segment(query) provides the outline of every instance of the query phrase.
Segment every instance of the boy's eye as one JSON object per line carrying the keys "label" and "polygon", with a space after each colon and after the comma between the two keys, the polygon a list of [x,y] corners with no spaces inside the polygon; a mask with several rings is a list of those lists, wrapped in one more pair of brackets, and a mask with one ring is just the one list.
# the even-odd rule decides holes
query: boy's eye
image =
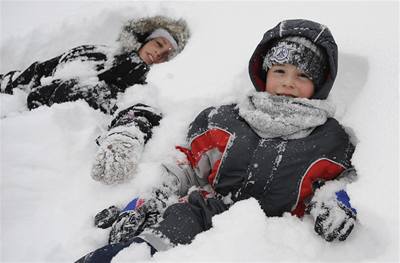
{"label": "boy's eye", "polygon": [[284,73],[286,72],[282,69],[276,69],[272,72],[279,73]]}
{"label": "boy's eye", "polygon": [[302,73],[298,75],[300,76],[299,77],[311,80],[311,77],[306,74]]}

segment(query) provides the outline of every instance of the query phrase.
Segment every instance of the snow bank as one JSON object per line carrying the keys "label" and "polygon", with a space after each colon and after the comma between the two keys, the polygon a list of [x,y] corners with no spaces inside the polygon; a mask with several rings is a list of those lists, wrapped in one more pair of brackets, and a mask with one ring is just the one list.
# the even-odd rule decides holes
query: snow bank
{"label": "snow bank", "polygon": [[305,18],[322,22],[330,27],[339,45],[339,74],[330,98],[338,105],[337,118],[347,126],[357,144],[354,161],[359,174],[359,180],[348,186],[348,191],[358,212],[359,223],[347,242],[327,243],[315,234],[310,217],[301,219],[288,215],[278,218],[266,218],[254,199],[238,202],[228,211],[214,218],[214,227],[209,231],[199,234],[192,244],[178,247],[149,258],[144,247],[129,248],[118,256],[118,261],[136,260],[143,261],[389,261],[398,261],[399,190],[398,171],[398,74],[398,2],[280,2],[56,2],[1,2],[2,14],[2,27],[0,73],[25,68],[36,60],[48,59],[72,47],[82,44],[112,44],[123,21],[131,17],[161,13],[186,18],[192,30],[192,38],[182,54],[169,63],[154,66],[148,76],[149,85],[132,87],[126,91],[119,103],[127,105],[138,96],[148,97],[161,108],[165,116],[145,150],[137,176],[129,183],[112,187],[103,185],[90,179],[90,166],[96,150],[94,140],[107,126],[109,118],[100,112],[91,110],[84,102],[68,103],[26,111],[24,94],[18,93],[13,96],[0,94],[1,108],[1,262],[70,262],[107,242],[108,231],[94,228],[92,219],[96,212],[112,204],[123,205],[133,197],[147,191],[159,178],[159,163],[174,156],[173,146],[183,142],[188,123],[206,106],[232,102],[252,88],[246,72],[248,59],[265,31],[286,18]]}

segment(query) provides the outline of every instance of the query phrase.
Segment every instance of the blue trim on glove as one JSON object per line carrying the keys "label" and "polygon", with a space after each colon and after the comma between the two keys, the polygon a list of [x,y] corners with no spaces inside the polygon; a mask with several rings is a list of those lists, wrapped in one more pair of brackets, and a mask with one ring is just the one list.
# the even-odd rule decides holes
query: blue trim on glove
{"label": "blue trim on glove", "polygon": [[140,199],[138,198],[134,198],[133,200],[128,203],[128,205],[121,211],[124,212],[134,210],[136,209],[138,200]]}
{"label": "blue trim on glove", "polygon": [[350,199],[348,195],[345,190],[341,190],[337,192],[335,192],[337,201],[341,203],[346,207],[350,209],[354,214],[357,214],[357,210],[351,206],[350,201]]}

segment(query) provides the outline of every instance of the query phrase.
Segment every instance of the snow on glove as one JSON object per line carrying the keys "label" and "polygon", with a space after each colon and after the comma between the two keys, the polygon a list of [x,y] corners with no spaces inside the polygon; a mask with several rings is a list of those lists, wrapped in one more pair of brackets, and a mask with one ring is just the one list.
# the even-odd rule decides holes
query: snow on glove
{"label": "snow on glove", "polygon": [[350,202],[350,198],[344,190],[341,190],[336,192],[328,199],[320,201],[314,197],[310,204],[311,206],[310,214],[314,217],[315,221],[314,230],[327,241],[330,242],[336,239],[343,242],[349,235],[353,229],[356,221],[356,217],[357,213],[356,209],[352,208]]}
{"label": "snow on glove", "polygon": [[127,205],[112,226],[109,238],[109,244],[113,244],[121,242],[126,242],[130,240],[134,237],[140,234],[145,228],[156,224],[160,221],[161,217],[161,210],[165,209],[166,205],[164,202],[156,198],[147,200],[145,201],[139,198],[135,198]]}
{"label": "snow on glove", "polygon": [[110,206],[109,208],[103,209],[103,210],[96,214],[94,222],[95,226],[104,229],[109,227],[117,220],[119,213],[120,215],[121,210],[115,206]]}
{"label": "snow on glove", "polygon": [[100,146],[96,154],[94,163],[92,168],[91,175],[93,179],[108,184],[123,183],[132,177],[135,172],[144,147],[144,142],[143,135],[137,127],[133,126],[119,126],[112,129],[104,136],[99,140]]}

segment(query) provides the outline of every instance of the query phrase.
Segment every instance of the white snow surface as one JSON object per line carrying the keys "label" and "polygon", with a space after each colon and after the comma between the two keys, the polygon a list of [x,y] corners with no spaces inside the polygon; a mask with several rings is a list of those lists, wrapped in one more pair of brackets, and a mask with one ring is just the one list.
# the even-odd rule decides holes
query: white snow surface
{"label": "white snow surface", "polygon": [[148,76],[148,85],[130,87],[120,99],[120,106],[129,106],[131,102],[145,98],[163,112],[164,118],[147,145],[135,176],[129,183],[114,186],[104,185],[90,178],[90,169],[97,149],[95,138],[105,130],[110,118],[81,101],[39,108],[29,112],[25,105],[26,94],[18,91],[14,96],[0,94],[1,112],[1,218],[1,262],[72,262],[90,251],[106,244],[109,230],[96,229],[93,224],[94,214],[112,204],[123,206],[134,197],[145,193],[160,180],[159,164],[176,156],[174,145],[183,144],[188,123],[206,106],[235,102],[253,88],[247,73],[248,60],[265,31],[284,19],[295,18],[306,18],[328,25],[336,39],[339,49],[339,73],[330,97],[337,106],[336,118],[348,128],[357,147],[352,160],[358,171],[358,180],[346,187],[353,205],[358,210],[358,222],[351,236],[344,242],[328,243],[314,233],[312,219],[308,215],[301,220],[287,213],[282,217],[266,218],[255,199],[238,202],[228,211],[213,218],[213,229],[198,235],[190,245],[181,245],[169,251],[161,252],[150,258],[144,245],[134,245],[119,254],[113,262],[139,261],[152,262],[224,262],[314,261],[319,262],[399,262],[399,156],[398,152],[399,42],[399,6],[397,1],[387,2],[315,2],[290,1],[262,2],[154,2],[71,2],[53,1],[41,2],[1,1],[1,52],[0,73],[26,68],[35,61],[49,59],[73,47],[83,44],[114,44],[121,25],[126,19],[147,15],[161,14],[186,18],[193,34],[184,51],[171,62],[153,66]]}

